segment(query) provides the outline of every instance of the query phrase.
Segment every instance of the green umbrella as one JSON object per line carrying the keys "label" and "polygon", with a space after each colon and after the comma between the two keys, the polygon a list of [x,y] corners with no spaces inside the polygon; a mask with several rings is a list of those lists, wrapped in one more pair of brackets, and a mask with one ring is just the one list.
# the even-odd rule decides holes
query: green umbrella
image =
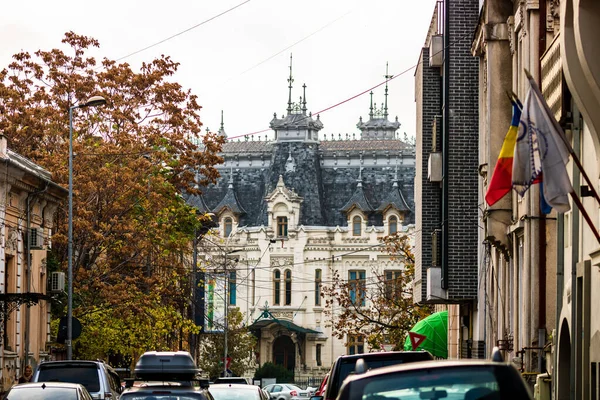
{"label": "green umbrella", "polygon": [[[410,331],[422,335],[426,337],[424,341],[419,344],[416,350],[428,350],[434,357],[447,358],[448,356],[447,336],[448,330],[448,310],[440,312],[434,313],[418,322]],[[413,350],[410,335],[405,341],[404,350]]]}

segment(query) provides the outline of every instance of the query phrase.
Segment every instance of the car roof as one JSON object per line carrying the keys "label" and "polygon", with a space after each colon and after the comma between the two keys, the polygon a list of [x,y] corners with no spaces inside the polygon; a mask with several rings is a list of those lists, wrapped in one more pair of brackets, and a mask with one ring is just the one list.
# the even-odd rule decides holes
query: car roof
{"label": "car roof", "polygon": [[14,388],[29,387],[40,387],[45,386],[43,387],[60,388],[72,388],[74,389],[80,387],[85,387],[79,383],[61,382],[50,382],[31,382],[18,384],[12,387]]}
{"label": "car roof", "polygon": [[209,387],[209,391],[213,388],[228,388],[243,389],[247,389],[251,388],[255,389],[261,387],[254,385],[243,384],[229,383],[219,383],[215,384],[211,384]]}
{"label": "car roof", "polygon": [[339,357],[340,361],[353,360],[363,359],[368,360],[368,359],[387,358],[394,357],[398,355],[429,355],[433,360],[433,356],[427,351],[423,350],[416,351],[389,351],[381,352],[363,353],[351,355],[343,355]]}
{"label": "car roof", "polygon": [[78,365],[86,365],[84,364],[93,365],[98,365],[105,364],[101,361],[85,360],[62,360],[60,361],[45,361],[41,363],[40,363],[38,367],[51,367],[56,366],[73,365],[77,366]]}
{"label": "car roof", "polygon": [[369,379],[370,377],[401,372],[428,369],[440,369],[456,367],[482,366],[499,367],[512,367],[510,363],[506,362],[499,362],[487,360],[465,359],[459,360],[443,360],[423,361],[416,363],[408,363],[374,369],[361,374],[350,375],[346,380],[347,382],[365,379]]}

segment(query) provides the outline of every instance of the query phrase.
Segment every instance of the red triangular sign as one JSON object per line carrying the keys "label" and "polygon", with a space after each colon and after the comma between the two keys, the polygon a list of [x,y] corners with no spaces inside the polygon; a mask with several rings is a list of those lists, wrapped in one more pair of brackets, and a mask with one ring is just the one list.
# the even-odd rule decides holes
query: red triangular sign
{"label": "red triangular sign", "polygon": [[427,337],[423,335],[413,332],[409,332],[409,335],[413,350],[416,350],[419,346],[419,345],[423,343]]}

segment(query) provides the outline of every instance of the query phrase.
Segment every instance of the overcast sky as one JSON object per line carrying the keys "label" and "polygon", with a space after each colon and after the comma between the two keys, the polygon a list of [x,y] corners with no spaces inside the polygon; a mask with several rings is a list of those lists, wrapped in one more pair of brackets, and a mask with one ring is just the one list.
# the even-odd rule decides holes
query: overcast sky
{"label": "overcast sky", "polygon": [[[164,53],[182,64],[174,79],[199,97],[202,121],[212,131],[218,130],[223,109],[226,133],[231,137],[267,129],[275,111],[280,117],[287,107],[290,54],[293,54],[293,102],[298,100],[305,82],[308,110],[315,113],[352,97],[384,81],[386,61],[391,75],[403,74],[390,81],[388,103],[390,119],[397,117],[401,125],[399,133],[415,136],[414,69],[424,42],[436,0],[180,0],[160,1],[106,0],[97,2],[30,0],[4,2],[0,16],[0,68],[6,67],[16,52],[60,47],[65,32],[70,31],[99,39],[101,48],[91,53],[98,58],[119,59],[179,33],[176,37],[123,59],[137,69],[142,61],[149,61]],[[333,134],[358,133],[356,126],[360,116],[368,120],[369,95],[365,94],[321,114],[324,129],[320,133]],[[384,86],[374,89],[374,100],[379,106],[384,100]],[[184,31],[237,6],[237,8],[188,31]]]}

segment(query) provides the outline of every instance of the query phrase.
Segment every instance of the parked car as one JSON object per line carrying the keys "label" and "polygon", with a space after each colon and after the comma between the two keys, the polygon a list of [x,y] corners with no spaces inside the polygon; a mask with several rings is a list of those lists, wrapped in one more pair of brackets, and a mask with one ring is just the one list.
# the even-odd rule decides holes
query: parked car
{"label": "parked car", "polygon": [[212,396],[204,386],[198,376],[199,371],[190,353],[185,351],[169,352],[161,352],[151,351],[143,354],[137,362],[134,371],[134,377],[127,380],[127,388],[123,392],[120,400],[214,400]]}
{"label": "parked car", "polygon": [[324,396],[325,390],[326,392],[328,377],[329,379],[329,373],[327,373],[323,379],[319,387],[312,396]]}
{"label": "parked car", "polygon": [[113,400],[118,399],[122,390],[120,378],[117,372],[110,366],[102,361],[70,360],[62,361],[50,361],[39,364],[34,373],[32,378],[32,382],[66,382],[82,384],[93,398],[101,400],[109,399]]}
{"label": "parked car", "polygon": [[269,395],[271,399],[276,400],[285,400],[310,399],[310,391],[301,389],[297,386],[290,384],[278,384],[274,384],[268,385],[263,388]]}
{"label": "parked car", "polygon": [[10,388],[3,399],[8,400],[50,399],[73,400],[92,400],[92,397],[83,385],[75,383],[59,382],[42,382],[40,383],[28,383],[18,384]]}
{"label": "parked car", "polygon": [[332,400],[336,399],[340,388],[344,380],[354,372],[358,360],[362,359],[364,363],[363,368],[369,370],[394,365],[424,361],[433,360],[433,356],[428,351],[393,351],[391,352],[379,352],[340,356],[334,363],[328,375],[328,378],[325,384],[325,388],[321,396],[328,400]]}
{"label": "parked car", "polygon": [[532,400],[531,395],[522,377],[512,364],[504,362],[499,359],[495,360],[457,360],[451,361],[443,360],[408,364],[372,370],[362,374],[356,374],[347,378],[339,392],[337,400],[386,399],[418,400],[423,399],[435,400],[439,399],[450,400]]}
{"label": "parked car", "polygon": [[269,400],[268,394],[258,386],[245,384],[235,384],[226,383],[222,384],[210,384],[209,391],[215,400]]}

